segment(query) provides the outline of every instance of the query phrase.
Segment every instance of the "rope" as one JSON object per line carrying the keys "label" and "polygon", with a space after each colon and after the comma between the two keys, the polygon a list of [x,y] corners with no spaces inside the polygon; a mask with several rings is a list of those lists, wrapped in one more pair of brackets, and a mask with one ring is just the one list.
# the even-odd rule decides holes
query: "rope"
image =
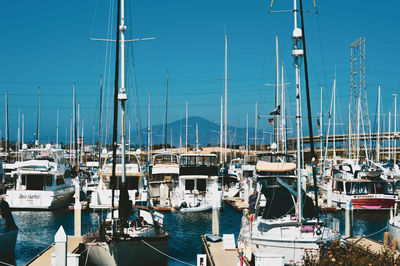
{"label": "rope", "polygon": [[48,246],[54,244],[51,242],[45,242],[38,240],[33,237],[32,237],[20,229],[18,227],[18,231],[20,232],[27,237],[32,240],[38,243],[43,244]]}
{"label": "rope", "polygon": [[182,261],[167,254],[159,250],[148,243],[146,241],[142,240],[141,241],[151,248],[155,250],[163,255],[167,257],[183,264],[188,265],[194,266],[196,265],[192,264]]}
{"label": "rope", "polygon": [[3,261],[0,261],[0,265],[13,266],[15,265],[11,264],[10,264]]}
{"label": "rope", "polygon": [[377,234],[385,230],[386,230],[387,227],[386,226],[381,229],[371,234],[363,236],[365,237],[369,237],[373,235]]}

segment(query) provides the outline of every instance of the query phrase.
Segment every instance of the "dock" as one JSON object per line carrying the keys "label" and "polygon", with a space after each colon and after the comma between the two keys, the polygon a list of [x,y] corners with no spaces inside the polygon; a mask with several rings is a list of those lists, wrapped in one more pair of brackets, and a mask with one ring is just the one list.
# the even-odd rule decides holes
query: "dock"
{"label": "dock", "polygon": [[[371,253],[380,254],[384,252],[388,247],[387,247],[383,244],[371,239],[363,237],[364,236],[357,236],[359,237],[346,238],[345,241],[349,243],[353,244],[365,250],[369,250]],[[400,256],[400,252],[396,250],[394,251],[397,256]]]}
{"label": "dock", "polygon": [[[205,252],[207,257],[208,263],[207,265],[215,266],[232,265],[240,265],[240,257],[238,249],[231,249],[227,250],[223,249],[223,241],[217,242],[213,242],[207,241],[206,237],[202,235],[202,247]],[[244,258],[243,265],[250,266],[249,262]]]}
{"label": "dock", "polygon": [[229,198],[225,198],[224,201],[226,204],[230,206],[234,209],[239,212],[241,212],[246,209],[248,209],[248,207],[246,207],[244,201],[239,197],[227,197]]}
{"label": "dock", "polygon": [[[54,242],[53,244],[44,250],[27,263],[26,265],[37,266],[47,265],[51,265],[52,257],[52,255],[55,251],[55,247]],[[80,250],[80,243],[83,243],[83,237],[81,236],[68,236],[67,249],[67,253],[71,253],[74,254],[79,252]]]}

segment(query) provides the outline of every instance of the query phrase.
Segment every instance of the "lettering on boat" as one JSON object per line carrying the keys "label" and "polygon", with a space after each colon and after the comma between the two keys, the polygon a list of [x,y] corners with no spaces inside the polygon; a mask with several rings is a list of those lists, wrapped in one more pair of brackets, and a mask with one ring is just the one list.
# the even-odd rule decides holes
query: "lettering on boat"
{"label": "lettering on boat", "polygon": [[20,194],[19,197],[19,199],[26,199],[31,200],[36,199],[40,199],[40,195],[34,194],[27,194],[29,195]]}

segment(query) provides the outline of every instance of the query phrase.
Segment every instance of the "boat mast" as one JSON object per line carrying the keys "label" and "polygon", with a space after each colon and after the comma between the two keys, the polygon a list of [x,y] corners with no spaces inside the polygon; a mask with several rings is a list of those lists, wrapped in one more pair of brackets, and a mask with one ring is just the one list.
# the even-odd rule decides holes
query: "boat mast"
{"label": "boat mast", "polygon": [[227,60],[227,48],[228,50],[227,43],[227,32],[225,28],[225,106],[224,110],[225,114],[225,123],[224,127],[225,141],[225,164],[227,161],[227,85],[228,87],[227,82]]}
{"label": "boat mast", "polygon": [[[73,141],[72,139],[73,146],[72,151],[74,153],[73,160],[73,166],[76,167],[76,158],[77,154],[76,149],[76,145],[77,141],[76,140],[77,136],[76,121],[76,92],[75,83],[73,83],[73,118],[72,123],[73,137]],[[72,152],[71,154],[72,157]]]}
{"label": "boat mast", "polygon": [[302,31],[297,25],[297,11],[298,13],[297,4],[297,0],[294,0],[294,6],[293,11],[294,17],[294,29],[293,34],[294,48],[292,53],[294,56],[295,73],[296,95],[296,127],[297,135],[296,139],[297,153],[297,204],[296,208],[297,210],[297,218],[299,223],[303,222],[302,221],[302,197],[301,192],[302,186],[301,165],[301,161],[300,144],[301,146],[300,137],[300,125],[301,121],[300,112],[300,60],[303,55],[304,51],[300,48],[302,36]]}
{"label": "boat mast", "polygon": [[121,134],[122,154],[122,158],[121,162],[122,166],[122,183],[125,183],[126,179],[125,156],[125,102],[127,99],[127,95],[125,92],[125,33],[126,27],[124,23],[124,0],[121,0],[121,20],[119,28],[121,37],[120,43],[121,53],[120,67],[121,71],[120,75],[121,81],[121,87],[117,99],[121,101],[121,128],[122,126]]}
{"label": "boat mast", "polygon": [[276,34],[276,79],[275,98],[275,108],[274,110],[276,111],[274,115],[274,143],[276,143],[278,152],[280,150],[279,139],[279,124],[280,126],[279,119],[279,115],[277,111],[279,107],[279,56],[278,41],[278,37]]}
{"label": "boat mast", "polygon": [[380,160],[380,111],[381,95],[380,84],[378,87],[378,99],[377,122],[377,141],[376,148],[377,146],[376,155],[376,161],[379,162]]}
{"label": "boat mast", "polygon": [[[320,159],[322,163],[323,153],[323,117],[322,113],[323,99],[322,94],[323,96],[323,88],[321,84],[320,89]],[[325,159],[323,162],[323,166],[325,167]],[[323,173],[323,170],[325,169],[322,169],[321,173]]]}
{"label": "boat mast", "polygon": [[199,147],[198,134],[198,123],[196,120],[196,153],[200,152],[199,151]]}
{"label": "boat mast", "polygon": [[18,123],[17,138],[17,144],[16,148],[17,154],[17,160],[19,156],[20,144],[20,137],[21,125],[20,121],[21,123],[20,116],[20,107],[18,110]]}
{"label": "boat mast", "polygon": [[396,123],[397,125],[397,118],[396,120],[397,114],[397,94],[393,94],[394,98],[394,131],[393,146],[393,155],[394,165],[396,165],[396,151],[397,147],[396,142],[397,128]]}
{"label": "boat mast", "polygon": [[220,164],[224,163],[223,162],[223,98],[221,95],[221,110],[220,127]]}
{"label": "boat mast", "polygon": [[38,108],[37,125],[37,130],[36,135],[37,139],[36,137],[37,144],[38,146],[40,139],[40,86],[38,89]]}
{"label": "boat mast", "polygon": [[188,153],[188,101],[186,101],[186,139],[185,141],[186,153]]}
{"label": "boat mast", "polygon": [[167,125],[168,121],[167,119],[168,103],[168,71],[167,69],[166,76],[166,95],[165,118],[165,124],[164,141],[164,150],[167,151],[167,130],[168,126]]}
{"label": "boat mast", "polygon": [[255,104],[255,131],[254,146],[254,153],[256,156],[257,150],[257,123],[258,125],[257,121],[258,117],[257,111],[258,113],[257,106],[257,101]]}
{"label": "boat mast", "polygon": [[250,154],[249,153],[249,130],[248,117],[248,113],[246,113],[246,155]]}
{"label": "boat mast", "polygon": [[151,140],[150,139],[150,129],[151,125],[150,121],[151,117],[150,108],[150,89],[148,92],[148,115],[147,136],[147,163],[150,162],[151,158],[150,151]]}
{"label": "boat mast", "polygon": [[99,153],[98,156],[98,168],[101,169],[102,165],[101,159],[102,149],[102,109],[103,99],[102,101],[103,93],[103,79],[101,74],[100,79],[100,102],[99,107],[100,105],[99,116],[99,131],[98,150]]}
{"label": "boat mast", "polygon": [[59,110],[57,107],[57,121],[56,136],[56,146],[58,149],[59,137]]}
{"label": "boat mast", "polygon": [[24,144],[24,113],[22,113],[22,135],[21,133],[22,137],[21,143]]}
{"label": "boat mast", "polygon": [[334,79],[333,90],[333,161],[336,166],[337,161],[336,160],[336,142],[335,138],[336,132],[336,75]]}
{"label": "boat mast", "polygon": [[391,113],[389,110],[388,123],[388,160],[390,163],[391,157]]}
{"label": "boat mast", "polygon": [[285,97],[286,97],[285,93],[284,74],[284,65],[282,61],[281,72],[281,109],[280,107],[281,113],[280,111],[281,120],[280,125],[281,123],[281,137],[282,149],[282,153],[286,153],[286,120],[285,122],[286,116],[286,112]]}

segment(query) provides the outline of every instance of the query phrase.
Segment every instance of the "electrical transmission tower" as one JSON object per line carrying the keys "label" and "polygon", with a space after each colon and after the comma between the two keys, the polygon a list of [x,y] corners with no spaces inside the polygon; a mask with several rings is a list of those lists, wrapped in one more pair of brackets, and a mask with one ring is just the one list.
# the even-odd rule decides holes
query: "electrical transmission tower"
{"label": "electrical transmission tower", "polygon": [[[350,88],[351,92],[349,104],[349,128],[348,157],[358,159],[360,150],[360,134],[370,134],[370,123],[368,110],[367,93],[365,85],[366,77],[365,64],[365,39],[361,37],[351,44],[351,56],[350,60],[351,64],[351,86]],[[371,143],[370,139],[368,143]]]}

